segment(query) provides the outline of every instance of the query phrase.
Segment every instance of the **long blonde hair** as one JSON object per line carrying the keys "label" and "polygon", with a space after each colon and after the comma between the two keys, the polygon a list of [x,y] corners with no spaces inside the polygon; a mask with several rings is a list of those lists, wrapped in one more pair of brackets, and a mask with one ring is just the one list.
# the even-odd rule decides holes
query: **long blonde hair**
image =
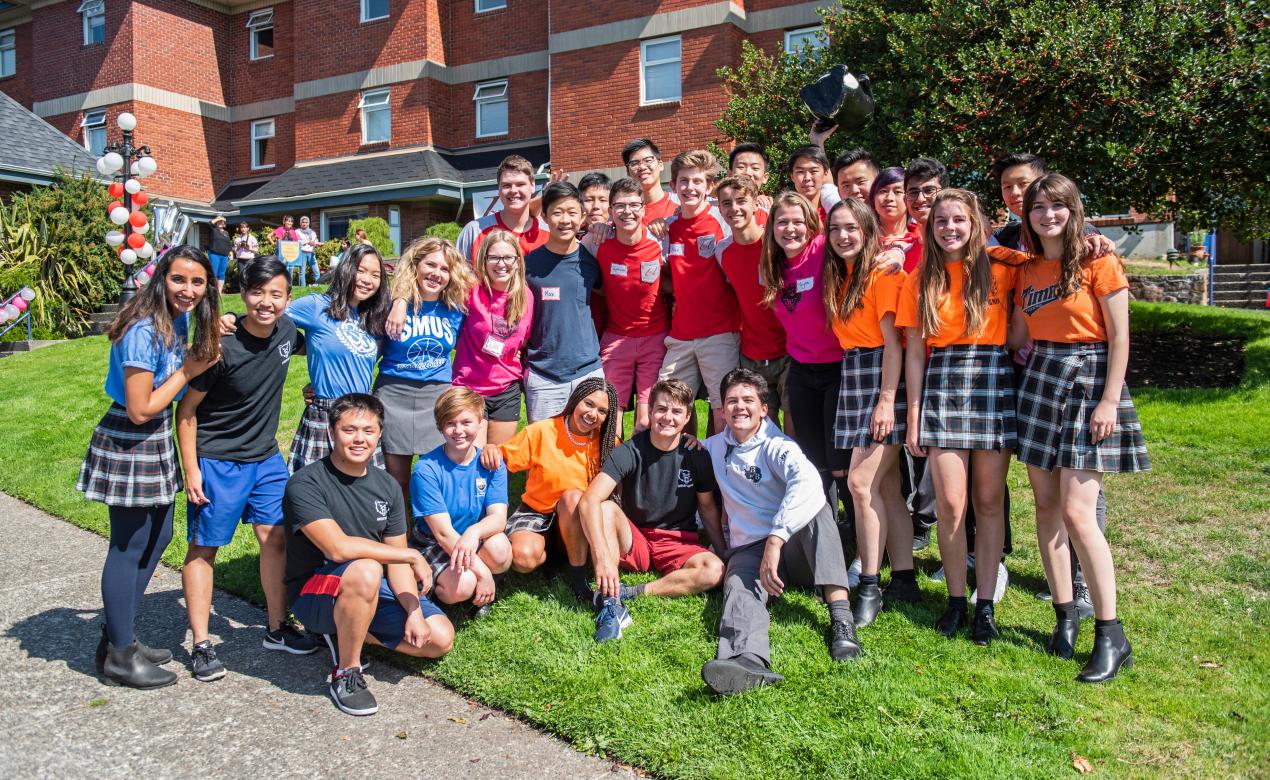
{"label": "long blonde hair", "polygon": [[507,301],[504,316],[509,328],[514,330],[528,308],[528,290],[523,253],[518,240],[510,231],[495,229],[486,234],[482,240],[476,258],[475,266],[476,280],[492,297],[493,290],[488,271],[488,257],[492,246],[496,243],[502,242],[512,247],[517,260],[507,291]]}
{"label": "long blonde hair", "polygon": [[440,300],[449,308],[467,313],[467,298],[474,284],[473,275],[465,260],[451,242],[443,238],[425,236],[417,239],[409,245],[398,260],[392,282],[392,298],[406,299],[411,306],[419,304],[423,299],[419,291],[417,268],[418,263],[427,256],[438,251],[442,252],[447,264],[450,276],[449,284],[441,291]]}
{"label": "long blonde hair", "polygon": [[760,282],[765,286],[762,302],[765,307],[772,307],[780,294],[784,285],[784,266],[787,260],[784,250],[777,243],[774,236],[777,211],[783,207],[796,207],[802,210],[807,228],[807,241],[809,245],[821,231],[821,226],[816,209],[807,199],[797,192],[786,190],[778,194],[772,202],[767,223],[764,229],[763,242],[759,266]]}
{"label": "long blonde hair", "polygon": [[829,237],[829,227],[827,223],[824,254],[823,283],[823,299],[827,321],[847,320],[851,313],[862,304],[868,281],[876,265],[881,248],[878,236],[880,229],[873,210],[856,198],[847,198],[840,201],[831,208],[827,216],[827,222],[832,223],[834,213],[841,209],[850,211],[860,227],[863,237],[863,245],[854,262],[849,262],[838,254]]}
{"label": "long blonde hair", "polygon": [[987,223],[975,194],[963,189],[943,189],[935,198],[925,226],[922,264],[920,270],[919,305],[923,335],[929,337],[938,334],[943,326],[938,312],[940,301],[949,288],[950,280],[945,265],[950,259],[936,241],[935,213],[942,204],[952,202],[962,205],[969,217],[969,237],[963,261],[966,280],[963,289],[964,316],[966,333],[973,337],[981,336],[986,325],[986,312],[993,283],[991,260],[986,251],[986,229]]}

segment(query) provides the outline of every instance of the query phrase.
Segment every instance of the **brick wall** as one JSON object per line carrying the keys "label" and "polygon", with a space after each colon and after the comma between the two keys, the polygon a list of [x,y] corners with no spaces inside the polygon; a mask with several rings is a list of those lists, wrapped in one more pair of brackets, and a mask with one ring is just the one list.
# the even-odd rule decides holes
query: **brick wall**
{"label": "brick wall", "polygon": [[237,13],[223,18],[225,27],[225,43],[218,51],[221,72],[226,75],[228,105],[243,105],[260,101],[287,97],[292,95],[296,61],[295,40],[293,20],[293,2],[281,2],[273,4],[274,42],[274,55],[256,60],[250,60],[249,32],[246,26],[252,12]]}
{"label": "brick wall", "polygon": [[[693,8],[706,4],[700,0],[629,0],[619,3],[608,0],[550,0],[551,33],[558,33],[612,22]],[[509,5],[514,5],[518,0],[509,0]]]}
{"label": "brick wall", "polygon": [[15,43],[15,73],[11,76],[0,78],[0,90],[24,106],[30,109],[32,102],[32,80],[35,69],[32,58],[32,24],[28,22],[13,27]]}
{"label": "brick wall", "polygon": [[133,68],[133,2],[108,2],[105,6],[105,38],[103,43],[89,46],[83,45],[82,17],[76,12],[78,4],[74,2],[61,2],[32,10],[32,49],[43,57],[52,58],[55,63],[40,67],[39,76],[32,78],[32,100],[39,101],[132,81]]}
{"label": "brick wall", "polygon": [[[228,26],[230,17],[186,0],[143,0],[131,3],[133,28],[136,34],[133,40],[132,81],[163,88],[220,104],[227,104],[229,97],[225,82],[229,74],[222,69],[228,43]],[[112,3],[107,2],[107,16]],[[108,20],[107,33],[108,40],[110,31]]]}
{"label": "brick wall", "polygon": [[390,14],[388,18],[364,23],[360,22],[360,3],[353,0],[335,3],[324,0],[293,0],[297,36],[300,40],[294,51],[296,81],[308,81],[376,67],[429,58],[443,60],[445,55],[441,50],[441,0],[390,0]]}
{"label": "brick wall", "polygon": [[[506,8],[476,14],[474,0],[452,0],[447,4],[446,33],[444,41],[445,64],[459,65],[491,58],[540,51],[547,49],[547,4],[538,0],[508,0]],[[492,45],[497,41],[497,51]]]}

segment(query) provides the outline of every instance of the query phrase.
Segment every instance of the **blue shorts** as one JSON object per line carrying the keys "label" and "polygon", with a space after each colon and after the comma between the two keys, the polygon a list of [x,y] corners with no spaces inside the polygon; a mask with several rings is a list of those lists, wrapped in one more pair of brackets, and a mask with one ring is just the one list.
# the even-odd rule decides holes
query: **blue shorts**
{"label": "blue shorts", "polygon": [[[352,561],[340,563],[329,563],[317,568],[303,587],[300,594],[291,606],[292,612],[308,631],[323,634],[336,634],[334,613],[342,575]],[[387,648],[394,649],[403,639],[407,615],[392,591],[386,576],[381,580],[378,605],[369,627],[369,633]],[[421,613],[425,619],[445,613],[425,596],[420,593],[419,598]]]}
{"label": "blue shorts", "polygon": [[208,253],[208,257],[213,269],[214,276],[217,280],[224,281],[228,266],[228,256],[212,253]]}
{"label": "blue shorts", "polygon": [[203,458],[198,459],[203,481],[203,493],[212,503],[200,506],[187,501],[187,543],[217,548],[231,542],[239,522],[275,526],[283,524],[282,500],[289,474],[286,464],[280,453],[275,453],[263,461],[247,463]]}

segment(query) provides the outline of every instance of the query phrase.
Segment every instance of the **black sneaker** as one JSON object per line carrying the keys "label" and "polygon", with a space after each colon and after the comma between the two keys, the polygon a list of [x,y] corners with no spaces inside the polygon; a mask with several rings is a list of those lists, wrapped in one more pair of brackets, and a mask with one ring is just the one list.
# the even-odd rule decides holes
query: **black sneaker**
{"label": "black sneaker", "polygon": [[[320,635],[325,641],[331,657],[332,668],[338,670],[339,666],[338,638],[336,633]],[[368,660],[363,659],[360,667],[360,671],[364,672],[369,668],[370,664]]]}
{"label": "black sneaker", "polygon": [[223,678],[227,672],[225,665],[218,658],[210,640],[205,640],[194,645],[191,655],[192,659],[192,672],[195,679],[204,682],[208,682]]}
{"label": "black sneaker", "polygon": [[332,676],[328,692],[336,706],[345,713],[357,716],[366,716],[375,714],[378,710],[377,702],[369,690],[360,669],[351,668],[337,671]]}
{"label": "black sneaker", "polygon": [[301,632],[292,620],[285,620],[276,631],[267,631],[262,642],[264,649],[278,650],[297,655],[306,655],[316,652],[319,648],[317,642],[309,635]]}
{"label": "black sneaker", "polygon": [[741,657],[727,659],[715,659],[707,662],[702,669],[702,680],[718,695],[733,695],[762,686],[778,684],[784,680],[782,676],[773,672],[760,662]]}
{"label": "black sneaker", "polygon": [[919,552],[928,548],[930,544],[930,536],[931,526],[926,526],[915,532],[912,547],[912,552]]}

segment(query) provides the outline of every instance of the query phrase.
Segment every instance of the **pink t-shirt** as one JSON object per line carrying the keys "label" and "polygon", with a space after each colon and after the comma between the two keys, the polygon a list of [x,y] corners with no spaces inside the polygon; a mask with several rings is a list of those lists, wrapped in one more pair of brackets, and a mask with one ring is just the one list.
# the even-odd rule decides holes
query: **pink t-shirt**
{"label": "pink t-shirt", "polygon": [[460,330],[453,366],[453,384],[467,387],[484,396],[494,395],[505,390],[523,377],[521,353],[530,331],[533,311],[533,296],[527,294],[525,311],[515,326],[511,328],[505,318],[508,296],[506,292],[486,289],[484,284],[476,284],[468,298],[468,313]]}
{"label": "pink t-shirt", "polygon": [[824,235],[816,235],[797,257],[785,263],[784,286],[773,305],[776,316],[786,332],[786,348],[791,358],[802,363],[825,363],[841,361],[844,352],[836,336],[827,325],[822,295],[823,281]]}

